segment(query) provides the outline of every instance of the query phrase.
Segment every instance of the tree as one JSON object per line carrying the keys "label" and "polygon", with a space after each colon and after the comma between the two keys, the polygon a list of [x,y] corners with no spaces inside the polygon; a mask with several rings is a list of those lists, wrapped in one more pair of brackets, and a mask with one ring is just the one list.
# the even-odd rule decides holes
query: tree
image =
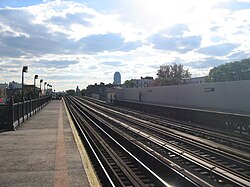
{"label": "tree", "polygon": [[160,85],[164,86],[165,85],[177,85],[182,83],[182,79],[191,77],[191,73],[190,75],[188,68],[186,71],[183,67],[184,66],[180,64],[178,65],[175,63],[171,64],[173,65],[161,65],[157,72],[157,76],[158,76],[156,80],[159,84]]}
{"label": "tree", "polygon": [[66,93],[69,95],[75,95],[75,90],[73,89],[68,89],[70,90],[66,90]]}
{"label": "tree", "polygon": [[134,87],[135,84],[134,83],[132,79],[130,80],[126,80],[124,84],[125,87],[130,88]]}
{"label": "tree", "polygon": [[246,80],[250,80],[250,58],[248,59],[244,59],[240,61],[237,61],[224,64],[214,68],[210,70],[209,74],[207,77],[207,82],[220,82],[229,81]]}

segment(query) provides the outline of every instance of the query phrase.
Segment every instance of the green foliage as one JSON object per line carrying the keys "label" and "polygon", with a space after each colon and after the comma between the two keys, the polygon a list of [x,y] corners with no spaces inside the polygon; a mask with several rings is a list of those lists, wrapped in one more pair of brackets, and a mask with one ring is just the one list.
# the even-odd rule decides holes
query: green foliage
{"label": "green foliage", "polygon": [[69,95],[75,95],[75,90],[71,89],[70,90],[66,90],[66,93]]}
{"label": "green foliage", "polygon": [[[25,88],[24,91],[24,96],[25,100],[34,99],[39,97],[39,93],[40,91],[37,87],[35,91],[34,88]],[[22,94],[22,90],[20,89],[12,89],[14,90],[9,90],[9,95],[7,95],[8,97],[8,99],[13,98],[14,102],[18,102],[23,101]]]}
{"label": "green foliage", "polygon": [[218,82],[229,81],[246,80],[250,80],[250,59],[244,59],[242,60],[224,64],[214,68],[210,70],[209,74],[206,80],[208,81],[206,82]]}
{"label": "green foliage", "polygon": [[157,77],[156,82],[157,80],[158,84],[163,86],[166,85],[177,85],[182,83],[182,79],[191,77],[191,75],[188,69],[186,70],[182,67],[184,66],[180,64],[178,65],[175,63],[171,65],[161,65],[157,72],[158,79]]}
{"label": "green foliage", "polygon": [[135,84],[134,83],[132,80],[126,80],[124,84],[125,87],[130,88],[134,87]]}

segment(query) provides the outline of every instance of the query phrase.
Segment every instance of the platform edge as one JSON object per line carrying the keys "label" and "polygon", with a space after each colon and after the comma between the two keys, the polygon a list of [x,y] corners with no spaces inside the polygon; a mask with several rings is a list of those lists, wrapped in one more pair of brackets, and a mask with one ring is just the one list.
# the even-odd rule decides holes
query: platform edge
{"label": "platform edge", "polygon": [[66,105],[64,100],[62,98],[64,106],[66,111],[67,117],[72,130],[73,135],[81,157],[82,163],[86,173],[88,180],[89,183],[91,187],[99,187],[103,186],[101,185],[99,180],[89,158],[86,150],[85,147],[82,142],[75,127],[73,122]]}

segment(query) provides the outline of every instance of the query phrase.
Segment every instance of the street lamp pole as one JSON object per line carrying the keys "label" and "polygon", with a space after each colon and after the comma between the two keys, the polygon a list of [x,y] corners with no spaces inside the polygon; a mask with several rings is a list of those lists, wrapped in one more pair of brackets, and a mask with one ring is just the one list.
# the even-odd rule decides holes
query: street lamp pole
{"label": "street lamp pole", "polygon": [[46,96],[48,93],[48,87],[50,87],[50,84],[47,83],[47,92]]}
{"label": "street lamp pole", "polygon": [[34,88],[36,85],[36,79],[38,79],[38,75],[35,75],[34,78]]}
{"label": "street lamp pole", "polygon": [[27,73],[28,71],[28,67],[27,66],[23,66],[22,71],[22,100],[24,100],[24,73]]}
{"label": "street lamp pole", "polygon": [[52,85],[50,85],[51,91],[51,95],[53,95],[53,90]]}
{"label": "street lamp pole", "polygon": [[[49,88],[52,88],[52,85],[49,84],[47,84],[47,93],[48,93],[48,90]],[[48,87],[50,87],[48,88]],[[52,89],[51,89],[52,90]]]}
{"label": "street lamp pole", "polygon": [[34,93],[36,97],[36,79],[38,79],[38,75],[35,75],[34,78]]}
{"label": "street lamp pole", "polygon": [[40,79],[40,95],[42,95],[41,85],[43,81],[43,79]]}
{"label": "street lamp pole", "polygon": [[27,73],[28,71],[28,67],[27,66],[23,66],[22,71],[22,94],[23,108],[23,123],[25,121],[24,117],[25,113],[24,109],[25,111],[25,105],[24,101],[25,103],[24,94],[24,73]]}
{"label": "street lamp pole", "polygon": [[45,87],[47,84],[47,82],[44,82],[44,94],[45,92]]}

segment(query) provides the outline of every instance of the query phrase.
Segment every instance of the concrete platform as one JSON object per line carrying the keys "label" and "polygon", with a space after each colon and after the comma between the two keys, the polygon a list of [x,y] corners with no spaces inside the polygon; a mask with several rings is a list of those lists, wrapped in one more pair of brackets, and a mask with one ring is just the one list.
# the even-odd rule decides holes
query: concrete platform
{"label": "concrete platform", "polygon": [[69,123],[63,103],[61,100],[53,100],[40,111],[26,122],[17,127],[17,131],[0,132],[0,187],[27,187],[36,186],[53,187],[70,186],[74,187],[81,186],[86,187],[90,186],[83,166],[82,160],[73,135],[71,127]]}

